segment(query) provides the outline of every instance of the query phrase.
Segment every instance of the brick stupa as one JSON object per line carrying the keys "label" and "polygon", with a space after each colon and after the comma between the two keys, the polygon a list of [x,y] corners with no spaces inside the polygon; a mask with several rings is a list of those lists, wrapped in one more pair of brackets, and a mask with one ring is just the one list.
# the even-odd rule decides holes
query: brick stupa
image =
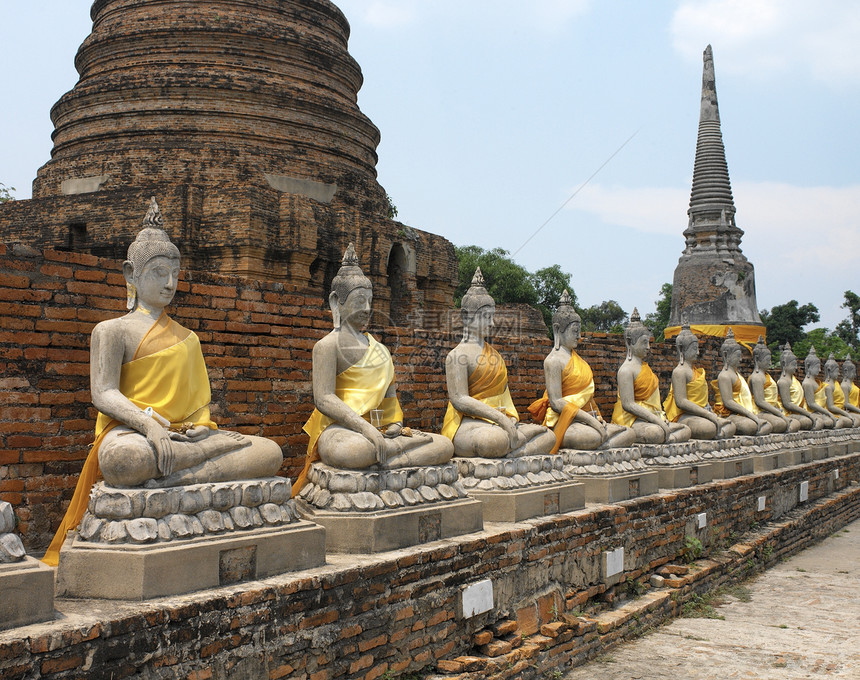
{"label": "brick stupa", "polygon": [[751,327],[740,331],[743,336],[754,336],[752,342],[764,331],[756,304],[754,268],[741,251],[740,242],[744,232],[735,223],[735,209],[721,131],[711,45],[705,50],[700,118],[687,228],[684,232],[686,246],[675,269],[670,321],[667,337],[674,334],[684,321],[693,325],[722,327],[721,336],[728,325]]}
{"label": "brick stupa", "polygon": [[163,0],[156,3],[133,0],[96,0],[92,6],[93,31],[80,47],[75,62],[81,79],[51,109],[54,126],[52,159],[41,168],[33,184],[33,199],[6,204],[0,212],[0,234],[6,240],[123,259],[152,194],[158,197],[171,236],[181,249],[187,268],[283,282],[303,291],[326,293],[347,243],[353,240],[373,283],[377,309],[397,324],[449,308],[458,273],[453,247],[446,239],[391,221],[387,194],[375,179],[379,131],[357,106],[357,94],[363,80],[359,66],[346,50],[350,26],[341,11],[328,0]]}

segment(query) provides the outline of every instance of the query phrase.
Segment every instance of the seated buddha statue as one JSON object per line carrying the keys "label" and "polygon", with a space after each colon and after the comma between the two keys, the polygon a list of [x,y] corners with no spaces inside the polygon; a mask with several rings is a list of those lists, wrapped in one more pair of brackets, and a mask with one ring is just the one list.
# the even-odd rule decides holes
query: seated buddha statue
{"label": "seated buddha statue", "polygon": [[762,336],[759,336],[758,342],[753,350],[754,370],[750,376],[748,382],[752,398],[752,412],[771,424],[773,433],[796,432],[800,429],[800,424],[797,420],[793,420],[784,414],[779,398],[777,385],[768,372],[771,365],[772,355]]}
{"label": "seated buddha statue", "polygon": [[456,455],[461,457],[510,458],[528,455],[547,454],[553,449],[555,438],[553,432],[541,425],[519,423],[519,417],[508,388],[507,370],[503,357],[486,341],[495,315],[495,304],[485,287],[482,272],[477,268],[470,287],[462,299],[461,310],[464,329],[462,340],[446,357],[446,376],[449,401],[441,433],[452,440]]}
{"label": "seated buddha statue", "polygon": [[813,414],[807,409],[802,385],[795,375],[797,368],[797,358],[791,348],[790,343],[786,342],[781,348],[780,357],[781,374],[777,382],[778,395],[785,415],[791,419],[799,422],[801,430],[819,430],[823,428],[823,423],[817,414]]}
{"label": "seated buddha statue", "polygon": [[860,415],[860,388],[853,382],[856,377],[856,365],[851,361],[850,356],[846,354],[842,367],[843,379],[841,385],[845,402],[845,410],[855,415]]}
{"label": "seated buddha statue", "polygon": [[699,354],[698,338],[692,333],[688,324],[684,324],[676,338],[679,360],[672,374],[672,382],[669,393],[663,403],[664,410],[669,421],[685,424],[690,430],[694,439],[708,440],[731,437],[735,432],[735,425],[730,420],[717,416],[710,408],[708,397],[708,385],[703,368],[692,366]]}
{"label": "seated buddha statue", "polygon": [[736,433],[740,435],[762,435],[771,433],[773,425],[753,412],[753,401],[749,386],[745,380],[739,375],[738,370],[742,356],[742,347],[735,341],[733,332],[730,327],[720,350],[723,361],[723,366],[716,380],[710,381],[715,390],[715,400],[714,411],[720,416],[729,418],[736,426]]}
{"label": "seated buddha statue", "polygon": [[175,296],[180,268],[180,252],[162,228],[163,218],[153,197],[142,228],[129,248],[122,270],[127,284],[127,315],[97,323],[91,335],[91,389],[93,403],[98,410],[94,443],[88,455],[69,508],[44,561],[54,565],[67,531],[77,526],[85,511],[92,485],[102,476],[107,485],[115,487],[164,487],[271,477],[277,474],[284,459],[279,444],[265,438],[219,430],[210,417],[210,383],[198,336],[172,319],[164,312]]}
{"label": "seated buddha statue", "polygon": [[[303,429],[310,437],[304,469],[293,486],[293,495],[297,494],[305,484],[311,465],[318,460],[331,467],[354,470],[439,465],[449,462],[454,452],[451,442],[442,436],[404,428],[403,413],[397,396],[394,365],[389,350],[364,329],[370,320],[372,311],[372,283],[362,272],[354,247],[350,244],[344,254],[341,267],[332,281],[329,299],[334,328],[314,345],[312,353],[312,380],[315,409]],[[374,415],[378,415],[378,423],[370,422]]]}
{"label": "seated buddha statue", "polygon": [[638,311],[635,307],[624,333],[626,349],[626,357],[617,371],[618,397],[613,412],[612,423],[633,429],[636,435],[636,442],[648,444],[675,443],[688,441],[691,436],[690,428],[681,423],[668,421],[663,411],[659,391],[659,380],[650,367],[644,360],[650,349],[650,330],[641,321]]}
{"label": "seated buddha statue", "polygon": [[[818,376],[821,371],[821,363],[814,347],[811,347],[804,362],[805,375],[801,384],[807,409],[820,419],[823,428],[841,427],[838,417],[827,409],[827,384],[818,380]],[[832,388],[830,398],[832,402]]]}
{"label": "seated buddha statue", "polygon": [[[837,418],[837,427],[853,427],[860,424],[860,414],[853,414],[845,409],[846,402],[845,395],[839,380],[839,366],[835,359],[834,354],[831,352],[824,366],[824,393],[823,405],[829,412]],[[815,399],[819,399],[818,394]]]}
{"label": "seated buddha statue", "polygon": [[554,430],[555,444],[551,452],[555,453],[562,448],[568,449],[589,450],[628,447],[635,442],[635,433],[632,429],[604,422],[593,398],[595,387],[592,370],[589,365],[576,351],[581,334],[581,319],[572,306],[569,292],[564,290],[552,320],[554,346],[544,361],[546,388],[543,396],[528,407],[533,417],[545,426]]}

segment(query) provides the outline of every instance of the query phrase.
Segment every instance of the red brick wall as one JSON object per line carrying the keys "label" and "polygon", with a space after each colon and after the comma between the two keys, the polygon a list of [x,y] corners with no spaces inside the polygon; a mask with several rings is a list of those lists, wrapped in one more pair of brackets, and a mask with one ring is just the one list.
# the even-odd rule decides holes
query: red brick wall
{"label": "red brick wall", "polygon": [[[0,248],[0,498],[13,504],[29,551],[46,546],[66,507],[93,436],[95,417],[89,394],[89,335],[96,322],[125,313],[124,282],[119,261],[81,254],[11,245]],[[272,438],[285,449],[284,475],[294,476],[302,465],[307,439],[300,429],[311,412],[311,350],[315,341],[331,329],[330,313],[322,298],[298,293],[286,285],[186,270],[170,312],[175,319],[200,335],[213,391],[212,415],[222,427]],[[439,332],[393,326],[371,330],[391,349],[397,370],[400,396],[408,422],[417,427],[439,432],[447,403],[443,358],[460,339],[454,313]],[[528,404],[543,392],[543,360],[552,342],[540,334],[530,337],[500,336],[493,341],[508,363],[512,395],[524,420]],[[622,337],[595,334],[584,339],[580,350],[595,372],[598,402],[607,418],[615,401],[615,372],[625,353]],[[661,389],[666,392],[674,359],[674,344],[653,345],[651,363],[661,379]]]}

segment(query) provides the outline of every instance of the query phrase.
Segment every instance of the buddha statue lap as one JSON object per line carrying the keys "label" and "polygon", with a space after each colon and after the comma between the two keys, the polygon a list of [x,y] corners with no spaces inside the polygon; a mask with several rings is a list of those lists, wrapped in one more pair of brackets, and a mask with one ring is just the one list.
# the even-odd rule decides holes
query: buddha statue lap
{"label": "buddha statue lap", "polygon": [[759,335],[759,340],[753,350],[754,370],[748,379],[753,405],[752,412],[771,424],[773,433],[796,432],[800,430],[800,422],[790,418],[783,413],[782,405],[779,400],[778,388],[776,383],[768,372],[771,365],[772,357],[770,350],[765,343],[763,337]]}
{"label": "buddha statue lap", "polygon": [[798,422],[801,430],[820,430],[825,426],[821,414],[814,414],[807,409],[802,383],[795,376],[797,368],[797,358],[791,349],[790,343],[787,342],[781,349],[780,358],[781,374],[777,382],[778,395],[782,406],[784,415]]}
{"label": "buddha statue lap", "polygon": [[827,394],[829,385],[817,379],[821,371],[821,363],[814,347],[811,347],[804,361],[805,376],[801,384],[807,408],[819,419],[823,427],[829,429],[845,426],[844,421],[841,425],[839,418],[828,410],[827,406],[828,402],[832,402],[832,387],[829,400]]}
{"label": "buddha statue lap", "polygon": [[486,340],[493,323],[496,304],[485,288],[482,274],[479,267],[475,273],[471,286],[463,297],[461,307],[464,330],[462,340],[446,357],[446,376],[449,401],[441,433],[453,441],[455,455],[462,457],[511,458],[529,455],[549,454],[555,443],[555,434],[542,425],[521,424],[507,385],[507,369],[503,358]]}
{"label": "buddha statue lap", "polygon": [[844,408],[854,416],[860,415],[860,388],[853,382],[856,377],[856,365],[851,361],[850,356],[846,355],[842,365],[843,380],[841,385],[845,402]]}
{"label": "buddha statue lap", "polygon": [[572,306],[569,292],[564,290],[552,321],[554,346],[544,361],[546,388],[544,395],[529,407],[532,416],[546,427],[554,428],[555,444],[551,452],[555,453],[562,449],[568,449],[592,451],[631,446],[635,440],[635,433],[632,429],[605,422],[593,397],[595,390],[592,370],[576,351],[581,335],[581,319]]}
{"label": "buddha statue lap", "polygon": [[[838,422],[837,427],[854,427],[860,425],[860,414],[853,414],[845,409],[846,402],[845,395],[839,380],[839,366],[832,352],[824,364],[823,399],[817,402],[824,406],[830,413],[836,417]],[[820,398],[817,393],[816,400]]]}
{"label": "buddha statue lap", "polygon": [[717,416],[710,407],[708,399],[708,385],[703,368],[692,366],[699,353],[698,338],[692,333],[688,324],[684,324],[681,331],[676,337],[679,361],[672,374],[672,385],[663,406],[668,421],[684,424],[689,428],[693,439],[706,440],[729,438],[735,434],[736,426],[730,420]]}
{"label": "buddha statue lap", "polygon": [[198,336],[168,317],[165,310],[175,296],[180,268],[180,252],[162,228],[163,218],[153,197],[143,227],[130,247],[122,270],[127,283],[127,315],[96,324],[91,336],[91,388],[93,403],[98,410],[95,442],[87,457],[72,502],[43,561],[56,566],[67,531],[76,527],[85,513],[91,488],[101,476],[110,487],[124,488],[145,486],[153,488],[274,477],[284,460],[279,444],[265,438],[218,430],[209,413],[211,391]]}
{"label": "buddha statue lap", "polygon": [[[363,330],[370,321],[372,310],[372,283],[362,272],[354,248],[351,243],[344,254],[341,267],[333,281],[329,300],[334,328],[314,345],[312,356],[314,411],[303,428],[310,438],[305,465],[293,488],[294,497],[305,484],[312,464],[318,461],[330,467],[348,470],[372,470],[447,464],[453,454],[453,445],[445,437],[404,427],[402,409],[397,398],[394,366],[388,349]],[[377,415],[378,423],[370,422]]]}
{"label": "buddha statue lap", "polygon": [[627,355],[617,372],[618,396],[613,412],[612,423],[618,425],[631,428],[635,433],[637,442],[647,444],[678,443],[688,441],[691,437],[690,427],[678,422],[669,422],[663,411],[660,398],[658,378],[644,360],[650,349],[650,330],[641,322],[638,310],[634,310],[624,334]]}

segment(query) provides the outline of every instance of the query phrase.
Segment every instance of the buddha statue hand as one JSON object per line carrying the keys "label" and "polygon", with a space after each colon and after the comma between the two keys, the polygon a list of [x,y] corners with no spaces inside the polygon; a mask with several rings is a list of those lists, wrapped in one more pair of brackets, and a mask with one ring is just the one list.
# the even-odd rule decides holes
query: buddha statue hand
{"label": "buddha statue hand", "polygon": [[[184,441],[197,442],[206,438],[213,430],[203,424],[199,426],[193,426],[187,429],[178,431],[172,430],[170,432],[170,438],[174,441]],[[239,433],[230,433],[234,435]]]}
{"label": "buddha statue hand", "polygon": [[145,434],[147,440],[156,453],[157,467],[161,476],[166,477],[174,472],[175,456],[171,440],[171,433],[168,428],[164,427],[153,418],[147,425],[147,430]]}
{"label": "buddha statue hand", "polygon": [[388,426],[383,434],[384,437],[389,438],[399,437],[403,429],[403,426],[401,422],[396,422]]}

